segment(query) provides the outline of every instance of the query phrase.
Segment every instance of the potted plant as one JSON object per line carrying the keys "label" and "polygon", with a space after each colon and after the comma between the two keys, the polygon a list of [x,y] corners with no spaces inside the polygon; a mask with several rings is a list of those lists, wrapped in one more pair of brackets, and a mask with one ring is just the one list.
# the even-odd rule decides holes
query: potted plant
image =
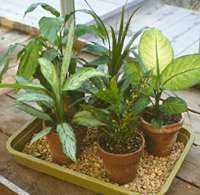
{"label": "potted plant", "polygon": [[[39,79],[41,83],[46,86],[50,84],[43,78],[39,64],[38,59],[42,57],[46,58],[50,61],[58,68],[62,63],[64,55],[64,46],[66,45],[69,29],[67,25],[73,16],[74,12],[68,14],[62,17],[57,9],[43,2],[34,3],[29,6],[25,12],[24,16],[35,10],[39,6],[52,15],[48,17],[41,17],[38,23],[39,29],[39,34],[31,38],[29,42],[25,45],[17,43],[10,45],[6,51],[0,55],[0,80],[2,80],[3,74],[7,71],[10,61],[13,57],[14,54],[17,50],[17,58],[18,62],[17,75],[24,78],[28,80]],[[66,115],[72,117],[73,113],[77,108],[73,107],[74,110],[69,110],[69,104],[75,102],[81,97],[83,97],[83,94],[79,92],[69,92],[65,97],[65,111]],[[93,34],[96,32],[92,30],[93,25],[77,24],[79,25],[75,25],[74,46],[78,38],[86,34]],[[79,57],[80,51],[78,50],[74,50],[69,66],[69,71],[68,69],[70,75],[74,73],[76,69],[77,63],[81,63],[84,66],[87,62],[87,61]]]}
{"label": "potted plant", "polygon": [[[73,122],[80,125],[99,129],[100,136],[98,140],[98,154],[103,160],[106,172],[108,176],[111,180],[120,184],[127,183],[134,179],[139,161],[144,148],[144,138],[137,130],[139,119],[143,110],[149,103],[149,98],[142,93],[143,85],[143,75],[138,73],[136,78],[135,76],[137,71],[141,74],[139,67],[135,64],[126,64],[125,68],[126,82],[127,83],[126,87],[120,87],[115,76],[110,80],[109,87],[98,90],[95,95],[97,98],[106,103],[107,106],[103,108],[98,107],[89,103],[81,106],[83,110],[74,115]],[[127,97],[127,88],[130,94]]]}
{"label": "potted plant", "polygon": [[159,156],[165,156],[169,154],[174,143],[175,143],[178,132],[182,127],[183,122],[182,113],[187,111],[187,105],[185,101],[179,97],[169,97],[163,100],[162,94],[166,91],[174,91],[186,89],[196,84],[200,81],[200,54],[193,54],[174,58],[173,50],[170,41],[164,36],[162,32],[154,28],[150,29],[145,31],[142,36],[139,45],[139,54],[137,55],[138,63],[149,71],[149,90],[154,98],[151,102],[151,106],[146,109],[141,120],[141,127],[145,134],[148,147],[148,150],[153,154]]}
{"label": "potted plant", "polygon": [[[38,61],[39,66],[42,76],[32,81],[26,79],[26,78],[17,76],[16,79],[17,83],[11,84],[1,83],[0,88],[5,88],[22,89],[26,90],[18,94],[17,99],[17,107],[26,112],[41,119],[45,121],[45,128],[34,136],[31,142],[34,142],[43,137],[47,135],[47,137],[54,160],[58,163],[62,164],[68,162],[70,157],[71,161],[76,161],[76,133],[70,123],[70,118],[66,118],[64,111],[64,99],[65,93],[71,91],[75,91],[82,87],[83,83],[93,77],[105,76],[104,72],[91,68],[82,68],[76,69],[74,74],[70,75],[69,72],[70,63],[72,56],[72,51],[74,40],[74,24],[70,27],[67,40],[66,48],[63,52],[63,59],[58,67],[48,59],[43,57],[39,58]],[[40,109],[24,104],[28,102],[36,102]]]}

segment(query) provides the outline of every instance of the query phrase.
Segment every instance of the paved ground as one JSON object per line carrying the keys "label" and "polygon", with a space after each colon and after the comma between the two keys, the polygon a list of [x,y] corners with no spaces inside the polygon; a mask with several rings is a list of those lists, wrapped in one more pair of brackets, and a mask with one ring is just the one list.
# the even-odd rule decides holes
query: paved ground
{"label": "paved ground", "polygon": [[[16,164],[15,160],[7,153],[5,146],[7,140],[10,135],[27,122],[31,120],[30,116],[20,111],[15,108],[14,100],[6,95],[1,91],[0,100],[0,175],[2,175],[23,189],[27,191],[32,195],[96,195],[96,193],[87,190],[79,187],[75,185],[61,181],[52,177],[32,170],[23,166]],[[200,195],[200,128],[199,130],[200,123],[200,115],[192,113],[190,113],[190,120],[187,119],[185,125],[190,128],[192,128],[196,136],[195,143],[194,143],[190,152],[181,169],[177,175],[171,186],[167,195]],[[26,35],[0,27],[0,52],[2,52],[10,43],[14,41],[19,42],[26,42],[30,37]],[[200,101],[199,99],[200,95],[200,90],[193,90],[185,91],[178,94],[185,99],[193,110],[199,111]],[[9,72],[6,76],[5,80],[11,81],[12,76],[14,73],[15,67],[13,63]]]}

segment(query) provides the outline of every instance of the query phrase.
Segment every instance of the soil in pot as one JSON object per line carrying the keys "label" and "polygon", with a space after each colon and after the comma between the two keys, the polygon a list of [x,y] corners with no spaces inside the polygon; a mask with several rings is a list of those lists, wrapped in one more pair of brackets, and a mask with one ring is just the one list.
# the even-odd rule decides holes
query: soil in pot
{"label": "soil in pot", "polygon": [[147,150],[152,154],[156,156],[165,156],[169,155],[173,145],[175,144],[177,138],[178,132],[182,127],[183,123],[183,118],[179,115],[167,116],[161,113],[160,112],[160,116],[165,122],[166,123],[160,127],[162,128],[154,128],[151,124],[151,120],[152,118],[150,113],[153,113],[149,109],[148,112],[146,112],[141,120],[141,126],[140,126],[144,133],[146,142],[147,144]]}
{"label": "soil in pot", "polygon": [[126,145],[116,144],[117,143],[112,144],[112,140],[111,140],[106,136],[101,136],[99,140],[98,149],[98,153],[99,155],[103,160],[104,165],[106,173],[110,179],[112,181],[116,183],[123,184],[127,183],[131,181],[135,178],[139,162],[140,159],[143,153],[145,141],[142,135],[138,133],[136,133],[129,141],[128,139]]}
{"label": "soil in pot", "polygon": [[[173,145],[170,155],[165,157],[159,157],[151,155],[145,150],[144,154],[140,160],[139,165],[137,171],[136,178],[130,182],[121,186],[125,188],[134,192],[139,192],[143,194],[152,194],[158,192],[166,180],[171,171],[182,152],[184,148],[184,143],[178,142]],[[106,182],[109,182],[113,184],[118,186],[119,184],[110,181],[106,174],[102,159],[97,154],[97,139],[98,135],[97,130],[93,129],[89,129],[83,141],[81,151],[83,152],[78,156],[77,163],[71,163],[63,166],[71,169],[78,172],[88,175]],[[32,144],[28,143],[26,144],[23,152],[41,159],[52,162],[52,157],[47,140],[44,138]]]}

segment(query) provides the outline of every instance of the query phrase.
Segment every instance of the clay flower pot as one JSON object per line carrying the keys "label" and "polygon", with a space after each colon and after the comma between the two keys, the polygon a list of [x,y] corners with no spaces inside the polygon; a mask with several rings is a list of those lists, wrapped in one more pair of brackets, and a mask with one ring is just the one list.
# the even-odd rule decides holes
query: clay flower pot
{"label": "clay flower pot", "polygon": [[[46,138],[48,142],[52,157],[54,162],[55,162],[62,165],[63,164],[67,164],[72,162],[71,159],[66,156],[63,151],[61,142],[60,141],[59,136],[56,131],[52,130],[46,137]],[[87,131],[85,128],[80,128],[80,127],[75,129],[75,133],[77,146],[77,156],[81,153],[80,147],[85,136]]]}
{"label": "clay flower pot", "polygon": [[123,154],[116,154],[105,151],[98,143],[98,148],[97,148],[99,156],[103,159],[103,161],[105,169],[107,175],[110,179],[112,181],[119,184],[123,184],[128,183],[134,179],[136,175],[137,170],[140,158],[142,156],[144,148],[145,141],[142,135],[138,133],[139,136],[141,137],[142,143],[140,147],[137,151],[131,153]]}
{"label": "clay flower pot", "polygon": [[160,156],[160,157],[169,155],[171,151],[173,145],[176,141],[178,133],[178,131],[182,128],[183,122],[183,118],[181,118],[181,120],[175,123],[167,125],[163,125],[161,128],[157,129],[158,128],[153,128],[151,124],[146,121],[142,118],[141,121],[141,128],[143,131],[145,135],[145,139],[147,144],[147,150],[152,154],[156,156]]}

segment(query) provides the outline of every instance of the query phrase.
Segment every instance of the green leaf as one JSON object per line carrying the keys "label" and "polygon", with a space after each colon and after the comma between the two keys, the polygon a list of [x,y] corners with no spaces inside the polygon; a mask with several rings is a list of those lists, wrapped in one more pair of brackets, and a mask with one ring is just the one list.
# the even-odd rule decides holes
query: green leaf
{"label": "green leaf", "polygon": [[110,104],[111,105],[111,109],[117,114],[120,115],[121,111],[122,113],[123,107],[124,106],[122,102],[123,97],[121,96],[120,91],[118,87],[118,84],[115,77],[113,77],[110,82],[110,84],[109,88],[103,89],[104,90],[99,90],[97,94],[96,95],[97,97],[106,102]]}
{"label": "green leaf", "polygon": [[75,90],[81,87],[85,81],[91,78],[96,77],[106,76],[104,72],[91,68],[81,68],[81,70],[72,75],[71,76],[69,79],[67,79],[64,85],[63,91],[66,91]]}
{"label": "green leaf", "polygon": [[39,22],[39,25],[40,31],[45,38],[49,40],[48,41],[51,43],[54,43],[57,39],[58,32],[60,31],[63,23],[61,19],[60,18],[48,17],[42,17]]}
{"label": "green leaf", "polygon": [[41,71],[44,77],[48,82],[51,86],[55,93],[56,94],[57,94],[59,90],[59,86],[58,77],[55,67],[48,59],[44,58],[39,58],[39,62]]}
{"label": "green leaf", "polygon": [[157,129],[161,128],[164,122],[160,119],[156,119],[154,117],[151,121],[151,123],[152,127]]}
{"label": "green leaf", "polygon": [[106,54],[108,53],[108,49],[107,48],[103,46],[98,44],[99,43],[94,43],[96,44],[87,44],[80,50],[83,52],[87,52],[92,54],[101,56]]}
{"label": "green leaf", "polygon": [[50,127],[48,127],[42,130],[38,133],[33,136],[31,140],[30,144],[32,144],[37,141],[41,139],[45,136],[51,132],[52,128]]}
{"label": "green leaf", "polygon": [[87,9],[78,10],[84,13],[88,14],[93,17],[94,20],[96,25],[95,26],[94,30],[96,31],[98,35],[102,40],[104,43],[105,41],[105,40],[109,38],[109,35],[106,27],[104,23],[101,19],[95,12],[89,4],[86,4],[89,6],[90,10],[85,10]]}
{"label": "green leaf", "polygon": [[4,88],[17,89],[15,90],[22,89],[26,89],[36,91],[46,91],[46,90],[43,86],[39,84],[35,84],[31,83],[23,84],[13,83],[15,84],[11,83],[0,83],[0,88]]}
{"label": "green leaf", "polygon": [[8,69],[9,63],[12,58],[14,53],[19,46],[22,46],[19,44],[12,44],[14,45],[10,45],[5,51],[0,54],[0,83],[2,80],[2,78],[4,74]]}
{"label": "green leaf", "polygon": [[43,52],[42,57],[46,58],[52,62],[55,58],[59,56],[59,55],[58,51],[54,48],[49,48],[51,49],[47,49]]}
{"label": "green leaf", "polygon": [[99,108],[91,105],[82,105],[80,106],[84,109],[83,110],[88,112],[92,114],[93,118],[97,121],[96,122],[98,121],[102,124],[100,125],[107,126],[108,128],[112,128],[112,116],[111,112],[106,109]]}
{"label": "green leaf", "polygon": [[16,107],[21,110],[33,116],[46,121],[49,121],[53,122],[52,118],[47,114],[31,106],[18,102],[17,101]]}
{"label": "green leaf", "polygon": [[134,63],[126,64],[125,65],[125,77],[129,82],[130,84],[134,86],[138,85],[141,81],[143,77],[143,72],[138,64],[133,62]]}
{"label": "green leaf", "polygon": [[133,112],[138,115],[139,114],[143,112],[145,108],[149,105],[150,101],[149,97],[144,96],[140,96],[142,97],[139,97],[138,101],[137,99],[132,108],[132,112]]}
{"label": "green leaf", "polygon": [[60,123],[62,124],[58,124],[56,130],[59,136],[60,140],[62,144],[63,151],[72,161],[76,161],[76,140],[75,136],[74,131],[70,125],[66,123]]}
{"label": "green leaf", "polygon": [[97,34],[95,30],[95,26],[93,25],[79,24],[77,24],[76,27],[75,31],[75,35],[76,37],[80,37],[87,34],[94,35],[96,35]]}
{"label": "green leaf", "polygon": [[167,98],[167,99],[163,101],[162,105],[160,105],[160,111],[161,111],[168,114],[172,115],[175,114],[179,114],[187,111],[187,103],[182,99],[178,97],[171,97]]}
{"label": "green leaf", "polygon": [[28,92],[29,93],[24,93],[17,96],[17,101],[22,102],[44,102],[51,105],[52,107],[54,104],[54,100],[49,96],[45,94],[40,93]]}
{"label": "green leaf", "polygon": [[161,75],[161,81],[164,89],[171,90],[182,90],[191,87],[200,82],[200,55],[198,54],[193,54],[191,55],[183,56],[176,59],[170,64],[165,68]]}
{"label": "green leaf", "polygon": [[34,3],[29,6],[26,11],[25,10],[24,16],[28,13],[32,12],[33,11],[39,6],[40,6],[47,11],[48,11],[52,14],[57,17],[61,15],[60,14],[56,9],[49,5],[48,4],[39,2],[40,3]]}
{"label": "green leaf", "polygon": [[91,112],[87,111],[81,111],[77,113],[76,113],[73,118],[72,122],[76,124],[92,128],[95,128],[103,126],[108,126],[102,122],[95,117]]}
{"label": "green leaf", "polygon": [[155,75],[157,70],[156,69],[158,63],[160,72],[161,73],[168,64],[172,62],[173,58],[173,49],[172,49],[170,41],[162,34],[162,32],[157,29],[153,28],[150,29],[144,32],[140,40],[139,47],[139,54],[141,58],[143,63],[147,68],[152,69],[153,69]]}
{"label": "green leaf", "polygon": [[72,57],[73,51],[74,35],[74,25],[73,23],[70,27],[69,31],[68,36],[66,47],[64,52],[64,56],[63,61],[61,68],[61,74],[60,72],[61,78],[61,86],[63,86],[66,79],[67,73],[69,69],[70,63]]}
{"label": "green leaf", "polygon": [[42,45],[40,41],[41,40],[36,39],[32,39],[28,44],[23,50],[23,52],[20,56],[20,61],[19,66],[17,71],[17,75],[20,76],[21,76],[27,79],[32,79],[33,75],[35,72],[38,65],[38,59],[40,55],[40,53],[42,49]]}

